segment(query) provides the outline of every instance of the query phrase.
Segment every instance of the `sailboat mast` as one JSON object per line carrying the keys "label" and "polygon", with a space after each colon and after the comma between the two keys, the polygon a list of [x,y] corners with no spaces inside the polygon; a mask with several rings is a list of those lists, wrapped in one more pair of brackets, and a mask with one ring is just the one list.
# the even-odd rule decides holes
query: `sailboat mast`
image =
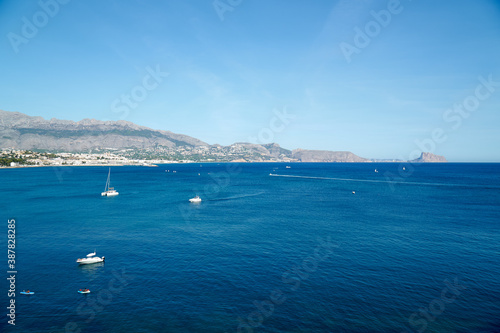
{"label": "sailboat mast", "polygon": [[110,182],[110,169],[109,167],[108,175],[105,187],[105,191],[104,189],[105,192],[108,191]]}

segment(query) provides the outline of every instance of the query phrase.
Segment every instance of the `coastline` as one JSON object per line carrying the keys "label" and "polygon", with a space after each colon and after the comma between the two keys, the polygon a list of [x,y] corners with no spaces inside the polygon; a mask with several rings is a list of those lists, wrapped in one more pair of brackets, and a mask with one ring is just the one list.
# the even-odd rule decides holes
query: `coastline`
{"label": "coastline", "polygon": [[56,165],[58,164],[50,165],[29,165],[7,166],[0,166],[0,170],[4,169],[38,168],[43,167],[99,167],[112,166],[116,167],[125,166],[152,167],[157,167],[164,164],[220,164],[224,163],[245,164],[256,164],[260,163],[265,164],[273,163],[290,164],[305,164],[309,163],[316,164],[324,163],[333,164],[366,164],[370,163],[377,164],[403,164],[407,163],[412,164],[454,164],[458,163],[471,164],[495,164],[499,162],[434,162],[400,161],[374,161],[354,162],[312,161],[306,161],[308,162],[298,161],[289,162],[281,161],[207,161],[192,161],[186,162],[172,161],[168,161],[156,161],[150,165],[146,165],[138,163],[121,163],[99,164],[72,164]]}

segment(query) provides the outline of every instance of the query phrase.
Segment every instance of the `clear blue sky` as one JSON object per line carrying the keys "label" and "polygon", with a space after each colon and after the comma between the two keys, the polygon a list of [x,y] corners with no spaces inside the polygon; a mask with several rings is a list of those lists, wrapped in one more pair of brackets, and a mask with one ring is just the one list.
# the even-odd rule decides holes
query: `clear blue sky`
{"label": "clear blue sky", "polygon": [[[122,119],[149,127],[190,135],[212,144],[228,144],[244,141],[267,143],[270,139],[289,149],[347,150],[367,158],[407,158],[418,149],[430,150],[453,161],[500,161],[500,1],[434,0],[371,1],[355,0],[273,0],[220,0],[216,10],[213,0],[111,1],[95,0],[58,2],[51,0],[33,1],[0,1],[0,109],[46,118],[115,120]],[[275,112],[284,110],[295,117],[284,123],[278,119]],[[489,76],[499,84],[478,87],[482,76],[486,81]],[[161,71],[156,82],[148,71]],[[133,93],[135,97],[127,102],[122,97]],[[455,109],[465,103],[470,111]],[[434,139],[431,132],[442,129]],[[423,149],[416,142],[424,142]]]}

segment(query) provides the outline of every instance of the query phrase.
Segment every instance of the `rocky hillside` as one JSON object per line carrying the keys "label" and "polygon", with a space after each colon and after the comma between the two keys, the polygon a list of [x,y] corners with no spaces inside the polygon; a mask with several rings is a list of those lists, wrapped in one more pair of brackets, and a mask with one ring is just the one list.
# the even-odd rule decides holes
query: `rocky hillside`
{"label": "rocky hillside", "polygon": [[292,151],[292,157],[302,162],[370,162],[370,160],[360,157],[350,152],[342,151],[331,151],[313,150],[309,150],[297,149]]}
{"label": "rocky hillside", "polygon": [[418,163],[436,162],[440,162],[440,163],[444,162],[448,162],[444,156],[436,155],[433,154],[428,152],[423,152],[419,158],[411,161],[411,162]]}
{"label": "rocky hillside", "polygon": [[185,135],[177,134],[167,131],[155,130],[125,121],[100,121],[93,119],[85,119],[77,122],[57,119],[46,120],[41,117],[33,117],[17,112],[0,111],[0,147],[8,147],[16,149],[36,149],[52,151],[63,151],[72,152],[87,151],[91,149],[97,149],[112,148],[117,149],[130,148],[145,149],[159,147],[173,148],[180,146],[207,146],[207,143]]}
{"label": "rocky hillside", "polygon": [[[292,151],[285,149],[274,143],[264,144],[242,143],[236,143],[229,146],[211,145],[190,136],[173,133],[169,131],[156,130],[125,121],[101,121],[93,119],[85,119],[77,122],[57,119],[46,120],[41,117],[33,117],[17,112],[0,111],[0,148],[10,148],[22,150],[40,150],[54,152],[86,152],[93,150],[114,149],[118,150],[131,149],[132,153],[141,152],[142,156],[168,158],[176,160],[193,160],[230,161],[237,160],[261,162],[265,161],[300,162],[373,162],[347,151],[330,151],[297,149]],[[411,162],[446,162],[445,157],[422,152],[421,157]]]}

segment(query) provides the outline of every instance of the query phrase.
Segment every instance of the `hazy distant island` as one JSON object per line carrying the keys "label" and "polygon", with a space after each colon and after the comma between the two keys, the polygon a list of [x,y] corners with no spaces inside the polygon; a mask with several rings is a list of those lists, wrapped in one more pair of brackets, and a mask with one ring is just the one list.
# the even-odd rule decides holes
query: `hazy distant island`
{"label": "hazy distant island", "polygon": [[[0,165],[5,166],[30,165],[59,165],[143,164],[177,162],[348,162],[402,162],[398,160],[377,160],[360,157],[348,151],[332,151],[297,149],[291,150],[280,147],[277,143],[257,144],[241,142],[226,146],[210,144],[189,136],[161,130],[156,130],[126,121],[101,121],[93,119],[86,119],[76,122],[68,120],[51,119],[47,120],[41,117],[32,117],[20,112],[0,111],[0,147],[2,151],[0,158]],[[411,162],[447,162],[445,157],[423,152],[421,157]]]}

